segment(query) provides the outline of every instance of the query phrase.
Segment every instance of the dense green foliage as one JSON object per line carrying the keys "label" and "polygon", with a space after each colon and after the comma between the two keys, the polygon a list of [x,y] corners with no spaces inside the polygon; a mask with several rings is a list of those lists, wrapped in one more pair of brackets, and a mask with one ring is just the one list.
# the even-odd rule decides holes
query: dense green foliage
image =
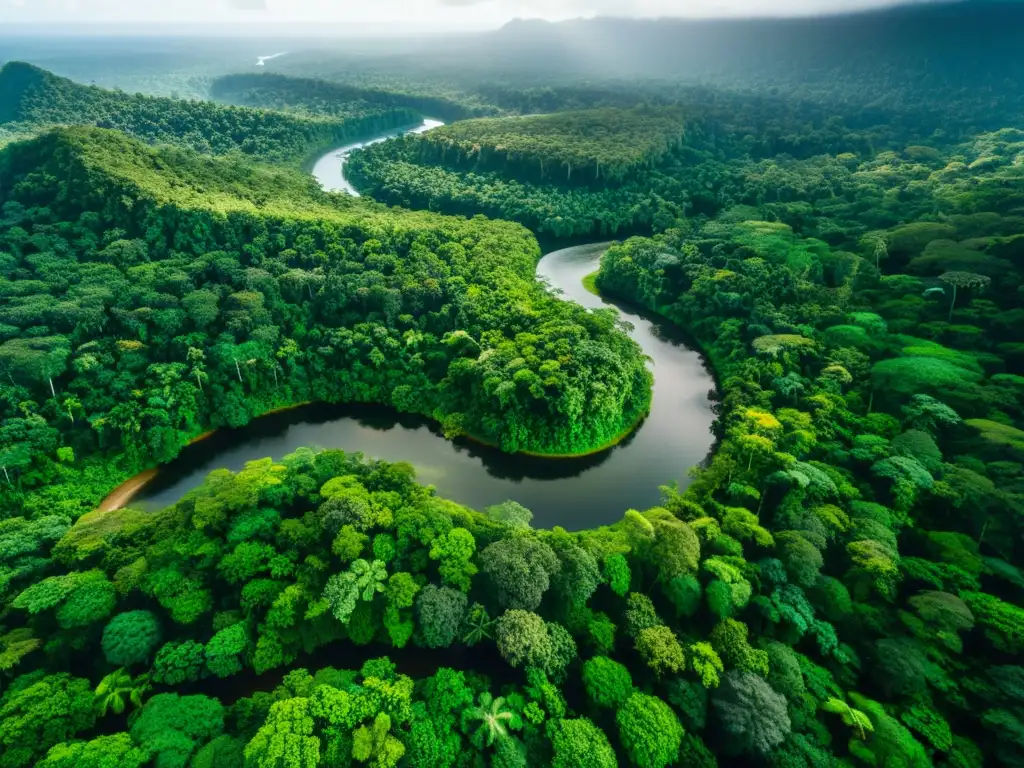
{"label": "dense green foliage", "polygon": [[355,99],[337,104],[326,116],[296,116],[265,110],[217,105],[211,102],[144,96],[80,85],[25,63],[9,61],[0,71],[0,128],[12,133],[35,131],[58,125],[90,124],[122,131],[149,143],[172,144],[214,154],[242,154],[276,162],[298,164],[324,149],[372,133],[418,122],[418,113],[408,108],[369,99]]}
{"label": "dense green foliage", "polygon": [[[550,137],[531,152],[527,141],[517,155],[512,151],[521,126],[540,118],[509,118],[467,122],[371,146],[354,154],[347,167],[350,178],[367,193],[390,203],[467,215],[478,212],[519,221],[535,231],[560,238],[660,232],[693,215],[715,216],[737,205],[804,202],[819,196],[837,197],[836,181],[845,181],[847,197],[861,196],[860,178],[850,178],[857,168],[853,160],[888,147],[901,153],[909,146],[913,149],[909,160],[926,161],[947,141],[916,127],[860,126],[861,112],[844,109],[830,115],[804,103],[775,102],[741,94],[696,91],[679,94],[680,106],[673,108],[608,109],[546,116],[557,139],[568,144],[560,150],[551,146]],[[639,143],[633,123],[642,114],[656,117],[649,136],[673,137],[651,154],[634,157],[621,148]],[[601,156],[613,157],[607,146],[624,153],[618,162],[629,168],[623,179],[597,171]],[[501,151],[486,150],[495,133],[503,142]],[[686,121],[684,136],[667,130],[671,125],[681,132],[680,112]],[[588,171],[569,173],[568,168],[582,165]]]}
{"label": "dense green foliage", "polygon": [[[364,191],[385,202],[467,215],[478,212],[519,221],[538,232],[563,237],[648,229],[655,219],[667,227],[683,214],[684,207],[666,200],[649,178],[653,169],[679,162],[684,126],[678,109],[642,107],[630,110],[608,109],[523,117],[469,120],[369,147],[353,155],[347,166],[348,177]],[[669,182],[675,193],[680,185]]]}
{"label": "dense green foliage", "polygon": [[290,77],[268,73],[230,75],[218,78],[210,85],[210,94],[214,99],[235,105],[293,112],[312,117],[348,117],[361,111],[378,110],[385,106],[397,110],[406,109],[447,121],[463,119],[487,114],[491,110],[471,107],[444,97],[403,93],[396,90],[357,87],[318,79]]}
{"label": "dense green foliage", "polygon": [[[977,764],[972,739],[1000,764],[1018,765],[1019,704],[995,696],[996,679],[1020,651],[1022,582],[1023,484],[1021,359],[1017,334],[1024,272],[1017,247],[1020,133],[1007,131],[979,137],[955,160],[929,154],[930,165],[890,154],[851,168],[865,200],[876,194],[893,202],[863,211],[825,196],[803,199],[802,230],[813,235],[830,214],[837,248],[778,222],[743,220],[742,216],[785,207],[736,208],[715,220],[690,222],[654,240],[635,238],[607,252],[597,279],[599,289],[643,304],[688,328],[714,361],[722,379],[721,448],[684,497],[669,489],[665,507],[696,526],[700,509],[715,508],[714,534],[731,542],[701,564],[716,579],[703,588],[709,610],[724,620],[710,637],[727,670],[711,702],[732,749],[788,762],[800,752],[812,765],[844,750],[809,715],[833,711],[851,731],[850,757],[875,765]],[[766,657],[750,649],[746,627],[726,641],[728,617],[739,618],[755,631]],[[645,653],[642,628],[636,646],[653,670],[665,666],[668,649]],[[750,547],[769,549],[750,571]],[[885,194],[912,185],[918,194]]]}
{"label": "dense green foliage", "polygon": [[[666,483],[661,504],[594,531],[531,530],[531,512],[512,501],[477,512],[437,497],[410,466],[310,448],[211,474],[204,485],[163,511],[92,511],[103,492],[133,470],[171,458],[197,433],[305,400],[378,402],[434,417],[449,434],[470,433],[510,449],[555,453],[592,449],[629,428],[646,407],[651,382],[640,354],[607,312],[589,313],[549,295],[532,279],[539,249],[527,230],[512,223],[417,213],[324,193],[298,174],[173,149],[153,150],[118,133],[91,128],[56,131],[0,153],[0,730],[0,768],[517,766],[855,768],[1024,768],[1024,133],[1017,126],[1019,57],[1000,69],[943,7],[835,20],[771,22],[760,40],[742,36],[752,22],[704,27],[708,41],[749,40],[748,66],[785,43],[808,74],[756,95],[673,84],[530,82],[564,51],[534,61],[523,53],[552,40],[548,25],[520,22],[487,39],[498,63],[515,49],[523,66],[500,84],[472,71],[473,44],[457,49],[458,74],[439,55],[415,78],[357,68],[343,85],[265,76],[224,79],[222,98],[322,119],[379,102],[373,89],[389,77],[406,85],[391,106],[415,92],[473,108],[597,108],[584,113],[467,123],[372,148],[351,163],[362,185],[389,203],[514,218],[547,235],[650,231],[609,248],[594,285],[682,326],[717,371],[717,450],[681,487]],[[624,23],[609,66],[677,68],[703,54],[675,38],[680,26]],[[682,143],[648,108],[630,111],[640,100],[668,104],[687,121]],[[873,25],[901,17],[929,20],[930,37]],[[579,41],[606,21],[558,26],[558,39]],[[1015,12],[985,7],[989,22]]]}
{"label": "dense green foliage", "polygon": [[632,110],[611,109],[508,118],[498,118],[464,121],[409,138],[420,162],[481,170],[501,170],[503,175],[533,179],[540,182],[563,179],[571,182],[575,172],[578,178],[619,182],[642,167],[654,164],[680,141],[685,127],[677,110],[640,108]]}
{"label": "dense green foliage", "polygon": [[621,233],[646,232],[656,218],[664,225],[672,225],[686,208],[663,198],[655,198],[629,184],[596,189],[576,186],[540,185],[504,178],[499,173],[459,172],[439,166],[421,165],[403,157],[413,139],[397,139],[353,153],[346,167],[347,176],[364,193],[390,204],[467,215],[480,212],[493,217],[518,221],[539,234],[561,238],[588,236],[606,237]]}
{"label": "dense green foliage", "polygon": [[97,499],[55,488],[55,479],[95,486],[106,468],[136,469],[172,458],[191,438],[212,427],[243,424],[260,413],[309,400],[379,402],[433,417],[452,435],[467,433],[512,451],[565,454],[595,449],[631,429],[648,408],[651,378],[638,347],[617,329],[614,313],[592,313],[552,297],[532,278],[538,251],[534,238],[514,224],[391,212],[364,201],[324,194],[307,178],[171,151],[154,151],[115,133],[93,129],[58,132],[10,149],[0,160],[0,194],[6,199],[0,237],[4,276],[0,362],[7,380],[2,408],[6,508],[12,510],[32,496],[31,507],[77,516]]}

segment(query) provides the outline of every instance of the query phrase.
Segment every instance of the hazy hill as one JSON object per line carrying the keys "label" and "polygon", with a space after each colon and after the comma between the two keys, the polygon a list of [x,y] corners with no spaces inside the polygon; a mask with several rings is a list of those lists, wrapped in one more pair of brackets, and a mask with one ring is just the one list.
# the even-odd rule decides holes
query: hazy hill
{"label": "hazy hill", "polygon": [[210,102],[143,96],[82,85],[22,62],[10,62],[0,69],[0,126],[11,132],[38,130],[53,126],[85,124],[119,130],[151,143],[165,143],[190,147],[206,153],[221,155],[236,152],[278,162],[299,162],[317,150],[362,135],[410,123],[419,119],[418,113],[400,106],[359,101],[326,117],[289,115],[266,110],[220,105]]}
{"label": "hazy hill", "polygon": [[807,66],[816,71],[840,67],[848,71],[904,63],[907,75],[929,69],[934,75],[974,77],[981,72],[993,72],[993,63],[1000,63],[999,74],[1019,75],[1024,65],[1017,53],[1024,16],[1024,7],[1014,3],[969,2],[948,4],[932,3],[840,16],[776,19],[732,19],[724,20],[595,18],[553,23],[535,20],[517,20],[478,40],[476,54],[485,53],[496,64],[525,69],[542,69],[557,65],[570,71],[619,77],[643,76],[660,78],[724,73],[773,76]]}
{"label": "hazy hill", "polygon": [[308,116],[337,117],[363,109],[411,109],[429,116],[449,121],[491,114],[496,110],[461,103],[446,97],[370,88],[364,88],[318,79],[292,77],[271,73],[241,73],[219,77],[211,83],[210,94],[213,99],[233,105],[289,111]]}
{"label": "hazy hill", "polygon": [[717,20],[599,18],[552,23],[535,20],[516,20],[493,32],[434,41],[411,54],[396,46],[392,55],[355,55],[326,48],[295,52],[275,63],[276,71],[364,86],[391,88],[396,82],[422,93],[445,93],[459,100],[526,114],[600,106],[628,108],[643,103],[721,101],[723,89],[775,104],[783,113],[813,104],[823,115],[841,115],[849,125],[896,125],[925,136],[938,129],[956,137],[1024,122],[1024,57],[1019,55],[1019,35],[1024,26],[1024,4],[988,2],[930,3],[833,17]]}
{"label": "hazy hill", "polygon": [[[120,132],[83,126],[53,129],[36,138],[8,148],[0,157],[0,176],[11,178],[42,168],[66,185],[65,194],[47,199],[66,200],[74,210],[104,207],[106,198],[119,199],[122,194],[155,206],[170,205],[180,210],[201,210],[223,215],[238,213],[285,216],[309,219],[339,219],[346,210],[370,210],[373,202],[326,195],[311,176],[288,170],[235,162],[230,158],[217,158],[171,147],[153,149]],[[0,197],[5,192],[0,181]]]}

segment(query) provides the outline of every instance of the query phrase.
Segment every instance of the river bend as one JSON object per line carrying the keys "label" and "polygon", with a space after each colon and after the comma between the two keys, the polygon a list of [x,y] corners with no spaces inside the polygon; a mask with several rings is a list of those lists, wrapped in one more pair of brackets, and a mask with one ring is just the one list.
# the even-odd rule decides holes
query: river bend
{"label": "river bend", "polygon": [[[406,461],[416,467],[419,481],[435,485],[439,494],[478,510],[511,498],[533,511],[535,527],[561,526],[573,531],[617,521],[628,508],[642,509],[659,503],[658,487],[677,479],[685,487],[688,469],[704,460],[713,444],[710,392],[715,385],[699,354],[687,347],[672,326],[591,294],[582,286],[583,277],[596,270],[607,244],[594,244],[555,251],[542,257],[536,273],[554,291],[591,309],[615,305],[632,328],[630,334],[650,357],[655,379],[651,413],[639,429],[622,443],[597,455],[576,459],[548,459],[511,455],[464,440],[447,441],[432,422],[383,407],[314,405],[264,417],[241,429],[224,430],[184,451],[133,499],[133,506],[171,505],[215,468],[241,469],[247,461],[271,456],[279,458],[300,447],[339,448],[390,461]],[[330,151],[317,162],[312,172],[326,190],[358,194],[344,177],[344,164],[350,152],[397,134],[392,133]],[[427,120],[413,131],[422,132],[442,124]]]}

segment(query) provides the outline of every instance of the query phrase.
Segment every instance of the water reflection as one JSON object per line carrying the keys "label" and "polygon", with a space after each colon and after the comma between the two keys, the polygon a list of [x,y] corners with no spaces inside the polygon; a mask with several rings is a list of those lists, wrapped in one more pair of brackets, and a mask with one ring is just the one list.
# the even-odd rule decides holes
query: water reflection
{"label": "water reflection", "polygon": [[[159,474],[136,499],[150,507],[173,503],[188,491],[197,486],[208,473],[220,467],[238,471],[249,461],[270,456],[278,460],[299,447],[337,448],[391,461],[407,461],[416,466],[419,479],[426,484],[452,477],[450,462],[477,464],[490,478],[518,483],[525,481],[557,481],[576,477],[605,463],[615,448],[585,457],[557,460],[504,453],[498,449],[463,438],[448,441],[436,424],[423,417],[400,413],[391,408],[377,405],[314,404],[260,418],[242,428],[222,430],[188,448],[175,460],[161,467]],[[496,500],[483,489],[480,497],[487,504],[503,501],[507,496]],[[622,450],[634,440],[635,433],[617,447]],[[384,447],[386,452],[376,453],[372,447]]]}
{"label": "water reflection", "polygon": [[[710,428],[714,419],[708,394],[715,386],[699,354],[685,346],[680,333],[673,326],[654,321],[626,306],[619,309],[633,327],[631,333],[651,358],[656,375],[651,415],[632,435],[615,447],[592,456],[572,459],[549,459],[509,454],[465,439],[447,440],[435,424],[418,416],[399,413],[387,407],[370,405],[313,405],[264,417],[241,429],[223,431],[187,449],[178,459],[162,469],[158,477],[139,497],[144,504],[158,506],[173,503],[216,468],[241,469],[247,461],[268,457],[280,458],[301,447],[340,449],[390,461],[405,461],[415,466],[419,481],[435,485],[441,495],[479,510],[511,498],[533,510],[538,528],[559,525],[571,530],[616,522],[626,509],[653,506],[659,502],[659,486],[676,480],[685,487],[689,468],[702,462],[714,442]],[[565,296],[591,306],[605,306],[605,301],[573,286],[595,267],[603,247],[559,251],[544,258],[538,269],[555,286],[566,286]]]}
{"label": "water reflection", "polygon": [[[630,437],[612,449],[581,459],[547,459],[512,455],[466,440],[448,441],[431,421],[371,405],[314,405],[262,418],[242,429],[225,430],[185,450],[178,459],[165,467],[134,503],[161,506],[173,503],[218,467],[239,471],[247,461],[268,457],[281,458],[299,448],[338,448],[370,457],[413,464],[420,481],[435,485],[440,495],[479,510],[511,498],[533,511],[535,527],[561,526],[573,530],[617,522],[628,508],[644,509],[660,502],[659,486],[675,481],[686,486],[688,469],[702,462],[712,447],[714,415],[708,395],[715,387],[700,355],[687,347],[681,332],[628,306],[617,306],[630,336],[642,346],[656,375],[650,416]],[[608,244],[595,244],[559,250],[542,258],[536,276],[564,298],[594,309],[615,305],[586,291],[581,280],[596,269]],[[337,189],[347,147],[324,158],[314,172],[327,189]]]}

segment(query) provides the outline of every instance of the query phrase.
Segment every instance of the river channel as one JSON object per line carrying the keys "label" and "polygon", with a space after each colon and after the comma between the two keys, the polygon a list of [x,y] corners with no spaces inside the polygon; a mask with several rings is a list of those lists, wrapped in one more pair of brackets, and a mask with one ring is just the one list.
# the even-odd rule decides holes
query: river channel
{"label": "river channel", "polygon": [[[560,526],[575,530],[616,522],[628,508],[642,509],[659,503],[659,486],[675,480],[685,487],[688,469],[704,460],[713,444],[710,392],[715,384],[700,354],[687,347],[672,326],[589,293],[582,285],[583,277],[596,270],[607,243],[562,249],[543,256],[536,273],[554,291],[591,309],[615,305],[632,328],[630,333],[651,359],[655,380],[651,414],[633,434],[618,445],[599,454],[577,459],[548,459],[511,455],[463,440],[448,441],[431,422],[382,407],[313,405],[261,418],[241,429],[225,430],[186,449],[176,460],[161,468],[156,477],[132,501],[133,506],[161,506],[173,503],[216,468],[241,469],[246,462],[269,456],[279,458],[302,446],[360,451],[370,457],[412,463],[421,482],[433,484],[441,495],[479,510],[511,498],[534,512],[534,527]],[[325,189],[357,194],[342,174],[349,152],[390,137],[384,136],[330,151],[316,163],[313,173]],[[441,125],[436,121],[427,121],[413,130],[422,131]]]}

